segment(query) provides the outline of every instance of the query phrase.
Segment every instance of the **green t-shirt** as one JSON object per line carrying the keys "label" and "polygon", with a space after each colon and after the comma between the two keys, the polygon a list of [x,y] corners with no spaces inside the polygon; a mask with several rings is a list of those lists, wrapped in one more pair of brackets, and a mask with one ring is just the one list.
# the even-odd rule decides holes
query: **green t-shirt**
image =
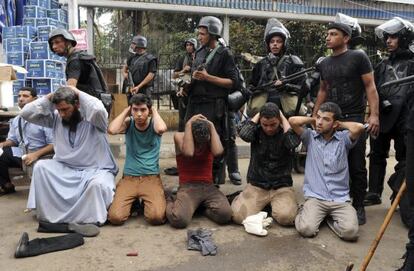
{"label": "green t-shirt", "polygon": [[159,157],[161,141],[161,136],[154,132],[153,121],[151,120],[149,125],[145,131],[138,130],[135,126],[134,120],[131,116],[130,120],[130,124],[125,135],[126,143],[126,159],[124,169],[124,176],[134,176],[157,175],[159,174]]}

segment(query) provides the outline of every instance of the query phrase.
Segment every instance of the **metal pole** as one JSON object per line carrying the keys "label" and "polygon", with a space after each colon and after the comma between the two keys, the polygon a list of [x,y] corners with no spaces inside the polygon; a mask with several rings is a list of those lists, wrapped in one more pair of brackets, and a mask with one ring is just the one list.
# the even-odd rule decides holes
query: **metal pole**
{"label": "metal pole", "polygon": [[226,15],[224,16],[223,25],[223,37],[227,44],[228,45],[230,45],[229,27],[231,26],[229,26],[230,22],[228,15]]}
{"label": "metal pole", "polygon": [[88,49],[88,53],[94,55],[94,30],[93,26],[94,18],[94,9],[89,7],[87,9],[87,33]]}
{"label": "metal pole", "polygon": [[68,17],[69,29],[78,29],[79,27],[78,23],[79,19],[78,12],[78,0],[68,0]]}

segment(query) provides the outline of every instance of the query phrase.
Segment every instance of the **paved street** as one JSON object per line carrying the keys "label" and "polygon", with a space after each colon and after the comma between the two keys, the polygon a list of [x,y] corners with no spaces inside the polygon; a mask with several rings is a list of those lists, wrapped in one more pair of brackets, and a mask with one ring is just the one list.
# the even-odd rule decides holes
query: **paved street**
{"label": "paved street", "polygon": [[[350,243],[339,240],[325,224],[317,237],[310,239],[301,238],[294,228],[284,228],[274,224],[267,237],[258,237],[246,233],[242,227],[237,225],[219,226],[201,216],[195,217],[189,228],[205,227],[214,231],[213,237],[218,247],[218,255],[203,257],[199,252],[186,250],[186,230],[173,229],[168,224],[160,226],[150,226],[140,217],[131,217],[125,225],[117,227],[108,225],[101,228],[101,233],[95,238],[86,238],[83,246],[70,250],[57,252],[24,259],[14,259],[13,255],[17,242],[24,231],[28,231],[30,238],[54,236],[55,234],[36,233],[37,223],[32,213],[28,214],[24,213],[28,190],[28,185],[17,187],[18,193],[0,197],[0,226],[3,230],[0,234],[0,270],[78,270],[207,270],[278,270],[282,271],[325,270],[344,270],[348,262],[354,262],[357,270],[384,218],[389,205],[389,191],[388,186],[381,205],[367,208],[368,223],[360,228],[360,237],[357,243]],[[404,252],[407,231],[402,224],[398,212],[394,217],[368,269],[375,271],[395,270],[403,262],[399,259]],[[304,175],[294,174],[294,186],[300,198]],[[177,186],[177,177],[162,176],[166,189]],[[226,183],[221,188],[227,195],[241,188]],[[160,161],[162,169],[175,165],[175,159],[167,158]],[[245,177],[248,165],[248,159],[240,159],[241,174]],[[138,257],[127,257],[126,254],[132,251],[138,251]],[[388,167],[390,171],[394,165],[392,161]],[[124,161],[119,159],[121,169]]]}

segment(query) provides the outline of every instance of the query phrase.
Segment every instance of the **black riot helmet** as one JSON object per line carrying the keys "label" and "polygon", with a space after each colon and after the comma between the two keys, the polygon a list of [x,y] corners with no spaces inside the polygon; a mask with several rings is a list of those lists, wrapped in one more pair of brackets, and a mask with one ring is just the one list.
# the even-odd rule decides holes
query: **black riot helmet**
{"label": "black riot helmet", "polygon": [[184,48],[186,48],[187,43],[191,43],[193,46],[195,51],[197,48],[197,40],[194,38],[190,38],[186,40],[185,40],[184,44]]}
{"label": "black riot helmet", "polygon": [[48,41],[50,50],[53,52],[52,44],[52,40],[57,37],[60,36],[62,36],[65,40],[70,41],[73,47],[75,47],[77,43],[77,42],[72,33],[65,29],[59,28],[55,29],[49,34],[49,36]]}
{"label": "black riot helmet", "polygon": [[362,36],[362,30],[360,25],[359,24],[357,19],[347,15],[338,12],[335,18],[335,23],[339,23],[347,25],[352,28],[351,29],[351,34],[349,44],[350,47],[354,47],[363,43],[365,40]]}
{"label": "black riot helmet", "polygon": [[223,28],[223,24],[222,24],[221,20],[216,17],[212,16],[206,16],[201,18],[199,23],[198,26],[199,27],[203,27],[207,28],[208,33],[217,37],[217,38],[221,37]]}
{"label": "black riot helmet", "polygon": [[269,43],[272,37],[277,36],[281,36],[284,41],[284,50],[286,50],[290,37],[290,33],[289,32],[286,28],[280,21],[275,18],[269,18],[267,22],[264,34],[264,41],[266,45],[268,52],[269,50]]}
{"label": "black riot helmet", "polygon": [[398,43],[400,48],[404,49],[408,49],[410,45],[412,45],[414,41],[414,28],[413,24],[408,21],[398,17],[394,17],[394,18],[386,22],[375,28],[375,33],[378,38],[383,39],[385,43],[389,35],[396,35],[398,38]]}
{"label": "black riot helmet", "polygon": [[144,36],[138,35],[136,36],[134,36],[132,42],[130,43],[134,43],[136,46],[136,48],[147,48],[147,40]]}

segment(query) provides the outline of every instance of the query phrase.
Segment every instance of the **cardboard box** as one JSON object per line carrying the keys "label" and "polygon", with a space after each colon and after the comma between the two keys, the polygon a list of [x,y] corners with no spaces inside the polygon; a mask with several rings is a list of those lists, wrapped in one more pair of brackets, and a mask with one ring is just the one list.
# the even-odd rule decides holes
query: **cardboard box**
{"label": "cardboard box", "polygon": [[37,28],[37,32],[38,40],[41,41],[48,41],[49,36],[50,32],[57,28],[58,27],[50,25],[47,25],[43,26],[38,26]]}
{"label": "cardboard box", "polygon": [[26,78],[26,73],[24,73],[16,72],[16,79],[19,80],[25,80]]}
{"label": "cardboard box", "polygon": [[1,64],[4,66],[0,66],[0,106],[3,107],[10,108],[8,107],[13,107],[15,103],[14,101],[13,92],[13,80],[16,80],[16,74],[14,69],[12,66],[5,64]]}
{"label": "cardboard box", "polygon": [[68,24],[63,22],[58,21],[57,27],[59,28],[68,29]]}
{"label": "cardboard box", "polygon": [[36,23],[37,18],[23,18],[23,25],[35,27],[37,26]]}
{"label": "cardboard box", "polygon": [[24,6],[24,17],[40,18],[47,17],[47,9],[42,7],[31,5],[28,5]]}
{"label": "cardboard box", "polygon": [[37,18],[36,21],[36,25],[37,27],[42,26],[53,26],[58,27],[59,23],[58,21],[50,18]]}
{"label": "cardboard box", "polygon": [[55,78],[62,75],[59,66],[57,69],[57,62],[59,65],[58,61],[52,60],[44,60],[30,59],[26,61],[26,68],[28,71],[26,78],[36,79],[39,78]]}
{"label": "cardboard box", "polygon": [[51,5],[50,0],[27,0],[26,4],[28,5],[39,6],[47,9],[51,8],[50,5]]}
{"label": "cardboard box", "polygon": [[7,55],[7,63],[13,65],[20,66],[24,66],[25,64],[26,59],[28,58],[28,54],[24,52],[8,52]]}
{"label": "cardboard box", "polygon": [[66,10],[62,9],[48,9],[47,12],[47,17],[54,19],[61,22],[68,23],[68,14]]}
{"label": "cardboard box", "polygon": [[15,38],[16,36],[15,27],[13,26],[9,27],[3,27],[2,30],[2,39]]}
{"label": "cardboard box", "polygon": [[49,49],[49,45],[47,41],[41,41],[39,42],[31,42],[30,45],[30,58],[33,59],[51,59],[53,54],[51,50]]}
{"label": "cardboard box", "polygon": [[37,34],[37,31],[35,27],[31,26],[15,26],[16,38],[21,38],[32,39],[36,38]]}
{"label": "cardboard box", "polygon": [[59,0],[50,0],[50,7],[51,9],[55,9],[60,8],[59,5]]}
{"label": "cardboard box", "polygon": [[13,95],[18,95],[18,93],[21,88],[26,86],[26,80],[17,80],[13,81]]}
{"label": "cardboard box", "polygon": [[9,81],[16,80],[17,78],[16,73],[12,66],[7,65],[5,66],[0,66],[0,81]]}
{"label": "cardboard box", "polygon": [[29,45],[31,40],[30,39],[20,38],[10,38],[3,41],[4,44],[4,48],[7,53],[12,52],[21,52],[28,53],[29,51]]}
{"label": "cardboard box", "polygon": [[46,95],[57,90],[60,87],[65,85],[66,83],[62,79],[52,78],[47,78],[43,79],[32,79],[32,87],[36,89],[39,95]]}

